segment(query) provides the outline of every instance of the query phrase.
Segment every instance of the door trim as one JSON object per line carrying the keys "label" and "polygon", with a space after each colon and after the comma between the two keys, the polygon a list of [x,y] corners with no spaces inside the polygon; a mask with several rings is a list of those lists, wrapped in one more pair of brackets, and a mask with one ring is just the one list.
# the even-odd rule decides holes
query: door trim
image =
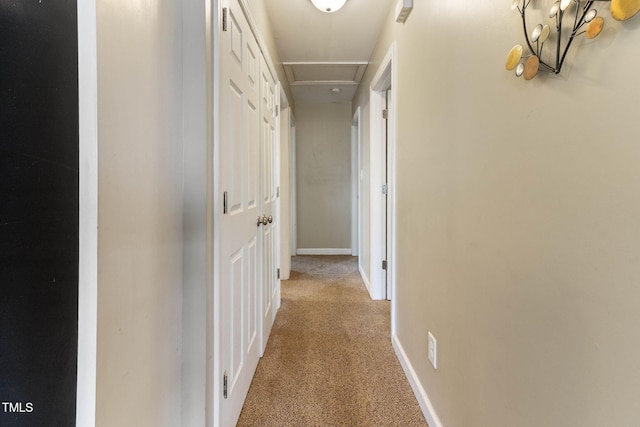
{"label": "door trim", "polygon": [[382,114],[383,106],[383,92],[375,91],[372,86],[370,93],[370,163],[369,167],[370,173],[370,234],[369,238],[370,250],[370,290],[372,299],[377,300],[386,299],[386,290],[384,286],[381,266],[382,262],[382,235],[383,231],[382,222],[382,170],[382,145],[384,133]]}
{"label": "door trim", "polygon": [[212,164],[212,169],[207,183],[211,194],[211,198],[208,204],[209,213],[208,230],[211,234],[210,253],[211,258],[210,263],[212,267],[210,272],[211,282],[207,296],[207,382],[206,386],[207,402],[212,402],[212,408],[209,404],[206,409],[206,425],[216,427],[220,425],[220,420],[222,396],[223,373],[220,367],[220,344],[221,340],[220,301],[221,297],[220,293],[219,276],[220,272],[219,245],[220,215],[221,207],[218,184],[219,180],[220,125],[221,121],[220,104],[220,89],[221,71],[220,54],[221,50],[220,19],[222,12],[222,6],[221,2],[213,0],[210,7],[211,23],[211,29],[207,39],[207,55],[212,55],[209,59],[212,67],[212,80],[208,95],[211,100],[213,122],[210,128],[213,141],[210,157]]}
{"label": "door trim", "polygon": [[291,256],[295,256],[297,253],[297,191],[296,187],[297,183],[296,170],[296,129],[295,118],[292,112],[290,114],[290,160],[289,165],[290,169],[289,173],[290,179],[290,205],[291,209],[290,218],[291,225],[290,244],[290,250]]}
{"label": "door trim", "polygon": [[360,236],[361,232],[360,227],[361,222],[360,213],[360,172],[360,160],[361,136],[361,110],[358,106],[352,120],[351,137],[351,256],[358,256],[361,247]]}
{"label": "door trim", "polygon": [[[396,65],[397,49],[396,42],[393,41],[371,82],[370,92],[370,137],[371,149],[370,153],[371,193],[370,215],[371,231],[370,239],[371,253],[371,295],[373,299],[391,298],[391,319],[392,335],[395,335],[395,323],[396,297],[395,293],[396,241],[396,190],[395,167],[397,104],[397,76]],[[382,116],[383,104],[385,93],[389,88],[393,88],[388,99],[387,140],[387,183],[388,187],[386,228],[388,247],[387,271],[382,270],[382,242],[383,238],[382,209],[382,175],[381,170],[383,158],[383,144],[384,120]],[[383,278],[385,273],[389,284],[390,296],[386,296],[386,290]]]}
{"label": "door trim", "polygon": [[77,2],[78,47],[79,138],[79,256],[78,333],[76,418],[76,426],[95,426],[96,402],[97,358],[97,304],[98,282],[97,278],[98,250],[98,141],[97,128],[98,124],[97,95],[98,90],[97,75],[97,27],[96,0]]}

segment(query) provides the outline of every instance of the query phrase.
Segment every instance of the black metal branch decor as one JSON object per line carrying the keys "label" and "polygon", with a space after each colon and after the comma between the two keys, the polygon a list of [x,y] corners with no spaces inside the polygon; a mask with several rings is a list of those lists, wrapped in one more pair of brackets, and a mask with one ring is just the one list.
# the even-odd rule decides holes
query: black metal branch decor
{"label": "black metal branch decor", "polygon": [[[532,1],[538,2],[542,0],[512,0],[512,8],[520,13],[528,53],[525,55],[525,48],[519,44],[513,47],[507,57],[505,68],[510,71],[515,69],[516,76],[529,80],[533,79],[540,70],[551,72],[558,74],[561,70],[568,52],[575,38],[584,34],[589,40],[597,37],[602,31],[604,27],[604,18],[600,16],[594,6],[595,1],[611,1],[611,16],[617,20],[627,20],[640,10],[640,0],[559,0],[554,2],[549,9],[548,16],[551,24],[537,24],[530,33],[527,26],[527,10]],[[556,38],[550,42],[555,42],[551,54],[546,53],[544,46],[553,30]]]}

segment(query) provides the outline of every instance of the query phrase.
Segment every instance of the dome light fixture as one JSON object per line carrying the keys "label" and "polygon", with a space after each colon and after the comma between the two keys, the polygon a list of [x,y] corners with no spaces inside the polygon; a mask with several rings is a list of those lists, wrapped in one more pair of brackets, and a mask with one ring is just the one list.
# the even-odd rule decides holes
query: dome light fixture
{"label": "dome light fixture", "polygon": [[317,9],[323,12],[328,13],[332,13],[337,11],[343,7],[347,0],[310,0]]}

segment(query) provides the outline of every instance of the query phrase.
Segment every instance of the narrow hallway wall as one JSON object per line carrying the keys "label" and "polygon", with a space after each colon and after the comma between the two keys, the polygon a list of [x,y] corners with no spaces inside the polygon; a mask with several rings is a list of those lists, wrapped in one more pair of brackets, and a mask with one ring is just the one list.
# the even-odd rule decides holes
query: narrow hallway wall
{"label": "narrow hallway wall", "polygon": [[[406,24],[396,24],[391,13],[353,105],[367,110],[371,79],[392,42],[397,41],[397,301],[397,340],[422,389],[445,427],[629,426],[638,424],[637,397],[640,393],[640,346],[637,337],[640,265],[638,261],[640,202],[638,183],[640,179],[637,115],[640,17],[621,24],[611,19],[606,2],[595,2],[606,23],[600,38],[576,42],[560,76],[544,73],[527,82],[504,70],[506,55],[515,43],[523,43],[521,17],[505,2],[479,2],[471,0],[452,0],[444,2],[416,2]],[[434,369],[427,360],[427,331],[438,340],[438,369]],[[534,5],[537,18],[546,24],[546,7]]]}
{"label": "narrow hallway wall", "polygon": [[291,228],[291,219],[290,174],[296,172],[290,170],[290,151],[291,117],[291,108],[288,107],[281,110],[279,118],[280,134],[280,229],[280,259],[281,279],[286,280],[289,278],[291,269],[291,246],[290,242]]}
{"label": "narrow hallway wall", "polygon": [[98,65],[98,281],[97,392],[96,425],[100,427],[178,426],[181,420],[182,228],[182,79],[181,2],[177,0],[150,2],[134,0],[100,0],[97,5]]}
{"label": "narrow hallway wall", "polygon": [[182,426],[204,426],[206,422],[207,392],[207,345],[212,339],[207,323],[208,304],[211,287],[212,260],[210,254],[211,235],[210,214],[211,197],[209,191],[212,178],[211,156],[212,144],[208,131],[212,128],[211,73],[208,69],[208,61],[212,55],[207,50],[207,41],[210,36],[212,16],[207,14],[207,0],[190,0],[182,2],[182,41],[183,55],[182,70],[183,74],[182,113],[184,173],[183,188],[183,266],[182,347]]}

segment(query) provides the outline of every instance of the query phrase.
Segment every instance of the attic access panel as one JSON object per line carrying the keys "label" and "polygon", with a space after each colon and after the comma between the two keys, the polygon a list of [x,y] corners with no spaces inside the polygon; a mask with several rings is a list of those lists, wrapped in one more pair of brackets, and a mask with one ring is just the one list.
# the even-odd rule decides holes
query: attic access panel
{"label": "attic access panel", "polygon": [[288,81],[290,85],[306,85],[325,84],[335,83],[359,85],[359,84],[368,63],[364,62],[287,62],[283,64]]}

